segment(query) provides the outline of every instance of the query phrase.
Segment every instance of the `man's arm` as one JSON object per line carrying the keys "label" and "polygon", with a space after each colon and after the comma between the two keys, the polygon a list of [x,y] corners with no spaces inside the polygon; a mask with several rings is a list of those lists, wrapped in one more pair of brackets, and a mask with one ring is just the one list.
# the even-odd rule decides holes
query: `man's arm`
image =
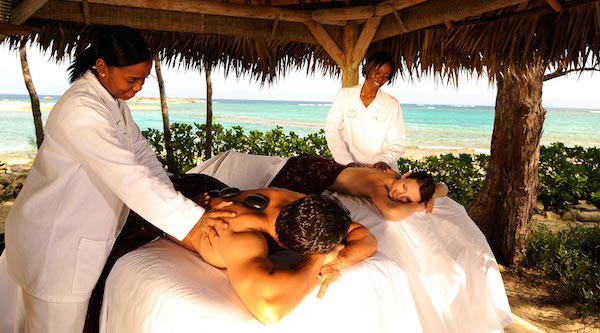
{"label": "man's arm", "polygon": [[225,261],[227,272],[234,290],[238,296],[253,315],[262,322],[268,324],[276,323],[284,316],[294,309],[317,285],[319,271],[325,260],[326,255],[311,255],[306,257],[297,265],[290,269],[275,269],[274,265],[268,258],[268,246],[265,238],[259,232],[248,232],[236,233],[218,228],[220,238],[211,240],[213,247],[220,251]]}
{"label": "man's arm", "polygon": [[323,265],[320,271],[321,286],[318,294],[318,298],[322,298],[326,291],[327,287],[339,277],[339,271],[345,268],[355,264],[369,257],[375,253],[377,249],[377,241],[373,234],[363,225],[353,222],[345,239],[344,244],[344,248],[339,252],[337,257],[330,263]]}

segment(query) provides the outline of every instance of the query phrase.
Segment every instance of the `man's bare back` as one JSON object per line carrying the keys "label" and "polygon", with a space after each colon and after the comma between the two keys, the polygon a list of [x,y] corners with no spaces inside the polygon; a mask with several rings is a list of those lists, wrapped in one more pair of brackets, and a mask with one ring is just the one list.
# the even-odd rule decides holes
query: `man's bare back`
{"label": "man's bare back", "polygon": [[[275,222],[279,213],[284,206],[305,196],[299,193],[280,189],[261,189],[257,190],[245,191],[231,200],[234,203],[226,209],[236,213],[236,217],[226,218],[223,219],[230,225],[227,229],[219,233],[219,238],[225,242],[235,244],[230,247],[226,247],[218,248],[211,245],[214,239],[211,239],[209,243],[205,241],[201,241],[199,249],[195,249],[188,244],[182,244],[191,251],[197,251],[206,262],[218,268],[227,268],[223,257],[236,249],[235,243],[242,237],[248,242],[256,243],[255,247],[262,247],[265,243],[269,253],[285,248],[278,240],[275,231]],[[258,194],[263,196],[269,200],[268,206],[263,210],[259,210],[245,206],[243,202],[246,197],[252,194]],[[211,205],[216,206],[225,199],[216,198],[211,201]],[[255,238],[261,238],[265,240],[258,239],[252,240]],[[234,239],[229,240],[230,237]]]}
{"label": "man's bare back", "polygon": [[[319,297],[323,295],[328,285],[336,279],[340,270],[370,256],[376,251],[377,245],[375,238],[365,227],[351,221],[349,213],[337,199],[315,195],[307,196],[303,194],[281,189],[261,189],[249,191],[243,191],[232,199],[214,199],[210,201],[211,206],[220,206],[223,200],[234,201],[226,209],[236,213],[236,217],[224,218],[228,224],[227,228],[220,224],[215,225],[216,232],[196,242],[176,242],[188,249],[199,253],[206,262],[214,266],[226,269],[233,288],[242,301],[255,317],[265,323],[273,323],[291,311],[311,290],[320,284]],[[301,262],[288,269],[277,269],[268,257],[270,251],[288,248],[305,255]],[[258,194],[268,199],[268,206],[263,210],[246,207],[243,202],[251,194]]]}

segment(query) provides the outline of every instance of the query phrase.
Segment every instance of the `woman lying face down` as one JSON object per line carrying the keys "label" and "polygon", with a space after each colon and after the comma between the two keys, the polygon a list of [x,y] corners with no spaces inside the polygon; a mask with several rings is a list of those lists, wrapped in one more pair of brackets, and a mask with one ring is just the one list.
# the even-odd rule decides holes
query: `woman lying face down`
{"label": "woman lying face down", "polygon": [[341,193],[370,198],[373,203],[385,219],[393,221],[399,221],[404,219],[416,212],[424,210],[429,213],[433,210],[435,198],[447,195],[448,189],[444,183],[435,183],[432,176],[424,172],[408,173],[401,175],[391,170],[382,172],[377,169],[360,167],[361,168],[345,168],[338,176],[329,189]]}

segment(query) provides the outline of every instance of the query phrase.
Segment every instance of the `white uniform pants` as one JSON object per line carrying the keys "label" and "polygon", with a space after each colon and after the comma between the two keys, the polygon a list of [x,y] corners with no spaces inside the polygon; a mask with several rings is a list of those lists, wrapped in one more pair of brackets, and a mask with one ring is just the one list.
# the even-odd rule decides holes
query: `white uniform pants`
{"label": "white uniform pants", "polygon": [[24,306],[25,326],[25,333],[39,333],[37,332],[58,333],[81,333],[83,329],[84,325],[89,301],[75,302],[49,302],[35,297],[24,292],[22,292]]}
{"label": "white uniform pants", "polygon": [[24,292],[12,279],[8,273],[4,253],[0,258],[0,333],[9,333],[13,332],[18,333],[68,333],[72,332],[81,333],[84,325],[87,311],[88,300],[80,302],[49,302],[35,297]]}

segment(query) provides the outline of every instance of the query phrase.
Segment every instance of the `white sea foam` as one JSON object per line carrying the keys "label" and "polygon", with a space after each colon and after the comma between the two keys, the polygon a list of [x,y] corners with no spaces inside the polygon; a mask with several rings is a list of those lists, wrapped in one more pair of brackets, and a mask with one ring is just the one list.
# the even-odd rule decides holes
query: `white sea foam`
{"label": "white sea foam", "polygon": [[300,106],[309,107],[329,107],[333,104],[329,103],[299,103],[296,105]]}
{"label": "white sea foam", "polygon": [[[5,99],[0,102],[0,111],[31,111],[31,103],[28,101],[18,101]],[[55,103],[53,102],[44,102],[40,102],[40,107],[42,111],[47,111],[51,110]]]}

